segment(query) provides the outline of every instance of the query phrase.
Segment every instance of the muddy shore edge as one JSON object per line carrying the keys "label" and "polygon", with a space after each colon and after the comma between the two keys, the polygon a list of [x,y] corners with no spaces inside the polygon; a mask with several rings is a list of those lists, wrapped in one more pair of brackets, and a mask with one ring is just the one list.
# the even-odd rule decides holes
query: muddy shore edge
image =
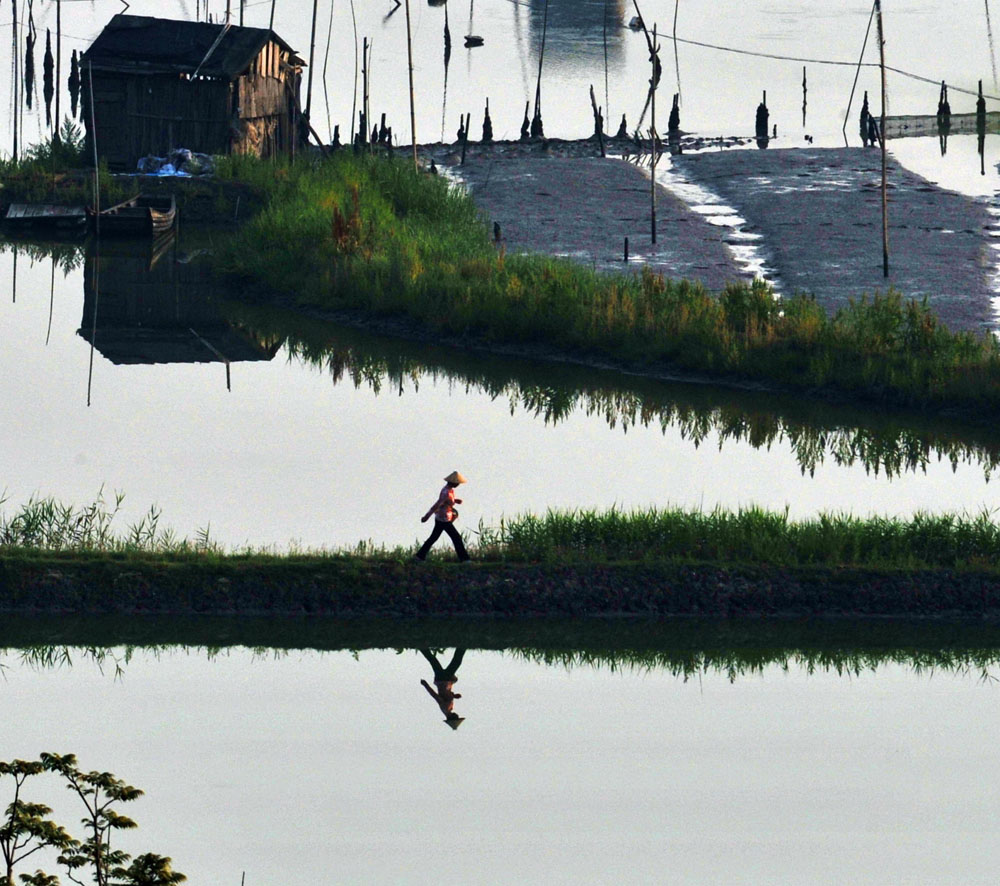
{"label": "muddy shore edge", "polygon": [[656,563],[577,564],[573,565],[429,562],[421,564],[388,560],[341,558],[305,558],[270,564],[257,559],[208,562],[152,560],[98,555],[0,556],[0,612],[11,614],[246,615],[419,618],[424,617],[601,617],[650,618],[697,616],[715,618],[824,616],[934,618],[1000,618],[1000,573],[984,570],[885,570],[848,568]]}

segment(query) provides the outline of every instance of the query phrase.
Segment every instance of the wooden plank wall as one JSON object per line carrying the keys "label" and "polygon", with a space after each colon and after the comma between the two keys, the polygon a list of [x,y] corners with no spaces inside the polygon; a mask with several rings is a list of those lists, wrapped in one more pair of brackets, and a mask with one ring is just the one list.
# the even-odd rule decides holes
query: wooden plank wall
{"label": "wooden plank wall", "polygon": [[270,156],[278,152],[292,150],[297,120],[294,97],[298,92],[300,73],[289,64],[288,52],[272,41],[267,44],[248,68],[234,83],[212,78],[189,79],[179,73],[149,75],[123,72],[93,71],[98,154],[113,168],[134,169],[139,158],[148,155],[164,156],[170,149],[183,147],[209,154],[239,152]]}

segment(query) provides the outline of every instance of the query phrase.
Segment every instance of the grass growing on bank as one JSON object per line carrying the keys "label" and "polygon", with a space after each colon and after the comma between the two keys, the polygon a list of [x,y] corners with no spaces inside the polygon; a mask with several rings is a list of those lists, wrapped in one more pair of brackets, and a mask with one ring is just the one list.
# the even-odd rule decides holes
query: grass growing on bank
{"label": "grass growing on bank", "polygon": [[733,512],[717,509],[711,512],[653,508],[643,511],[549,511],[542,516],[522,515],[480,531],[479,555],[485,559],[552,562],[677,561],[763,564],[777,566],[851,566],[898,569],[955,568],[995,569],[1000,551],[1000,528],[986,510],[976,516],[917,514],[910,518],[827,514],[797,521],[782,513],[752,507]]}
{"label": "grass growing on bank", "polygon": [[980,416],[1000,408],[1000,347],[992,337],[947,331],[924,303],[906,300],[898,291],[861,297],[831,317],[807,295],[780,299],[763,283],[731,285],[717,297],[695,282],[669,280],[647,271],[630,275],[599,274],[585,266],[537,255],[507,255],[496,249],[471,199],[440,177],[415,172],[408,161],[340,153],[327,162],[286,164],[236,157],[222,163],[220,174],[249,184],[269,195],[266,208],[242,229],[219,258],[221,270],[242,284],[306,308],[356,311],[406,319],[432,334],[471,335],[486,341],[533,345],[633,364],[667,365],[691,371],[771,381],[801,389],[836,389],[859,397],[920,407],[957,407]]}
{"label": "grass growing on bank", "polygon": [[[26,148],[18,159],[0,159],[0,203],[23,202],[47,202],[61,204],[93,204],[94,184],[91,158],[87,156],[84,135],[80,126],[65,117],[58,138],[54,136]],[[106,163],[101,161],[99,173],[102,206],[112,205],[134,196],[138,191],[134,182],[124,182],[110,175]]]}
{"label": "grass growing on bank", "polygon": [[[784,567],[814,566],[895,569],[965,568],[995,571],[1000,550],[1000,528],[988,511],[974,516],[917,514],[910,518],[827,515],[795,521],[785,514],[751,507],[732,512],[719,509],[709,512],[654,508],[635,511],[551,510],[540,516],[527,514],[501,520],[498,526],[478,525],[478,541],[471,549],[475,560],[491,562],[568,564],[643,562],[750,564]],[[121,533],[114,524],[124,498],[118,493],[113,504],[106,504],[101,496],[84,507],[61,504],[52,499],[33,498],[11,514],[0,511],[0,556],[31,552],[109,553],[126,555],[223,558],[257,556],[275,559],[346,557],[361,560],[408,560],[414,549],[399,547],[391,550],[363,542],[351,549],[275,553],[267,550],[230,553],[210,538],[209,529],[200,530],[192,541],[160,526],[160,514],[156,507]]]}

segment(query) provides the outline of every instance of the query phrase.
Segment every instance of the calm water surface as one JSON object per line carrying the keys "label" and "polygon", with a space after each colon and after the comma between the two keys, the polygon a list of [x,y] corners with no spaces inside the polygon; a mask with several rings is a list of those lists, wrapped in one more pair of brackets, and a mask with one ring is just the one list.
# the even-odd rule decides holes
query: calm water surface
{"label": "calm water surface", "polygon": [[[487,98],[497,138],[517,138],[526,100],[533,102],[544,26],[542,106],[548,136],[579,137],[593,132],[589,90],[592,84],[612,132],[624,112],[633,127],[643,110],[650,65],[644,36],[625,27],[634,14],[633,3],[615,0],[456,0],[438,7],[411,0],[418,141],[454,140],[461,114],[472,113],[474,135],[479,133]],[[842,131],[872,6],[855,0],[743,0],[692,1],[646,0],[639,4],[647,22],[663,32],[661,56],[664,70],[659,100],[661,120],[665,121],[671,93],[680,91],[683,130],[704,135],[752,135],[755,108],[765,89],[779,147],[803,145],[808,134],[819,144],[843,144]],[[939,83],[947,80],[953,113],[973,113],[978,79],[988,96],[1000,96],[992,34],[1000,31],[1000,10],[978,0],[927,3],[920,0],[897,0],[884,4],[887,63],[900,71],[888,74],[889,110],[892,114],[935,114]],[[402,8],[388,16],[393,4],[361,0],[354,4],[358,37],[373,41],[370,102],[375,118],[384,111],[400,142],[410,141],[405,15]],[[344,140],[350,130],[355,74],[354,24],[347,0],[319,4],[312,116],[322,135],[339,123]],[[979,173],[978,157],[940,156],[937,139],[902,140],[893,146],[905,164],[935,180],[971,193],[993,195],[1000,152],[994,135],[986,145],[986,182]],[[110,2],[63,4],[63,81],[68,76],[70,51],[83,51],[118,9]],[[308,57],[312,6],[307,0],[275,0],[275,28],[303,57]],[[846,133],[853,145],[858,143],[856,120],[864,90],[869,90],[874,112],[879,111],[878,51],[872,27]],[[133,0],[129,14],[193,19],[206,4],[182,0],[166,4]],[[35,58],[40,88],[45,28],[55,29],[55,4],[43,3],[34,8],[34,22],[41,35]],[[267,27],[272,10],[269,0],[250,0],[243,16],[247,26]],[[45,130],[43,102],[22,121],[29,144]],[[11,117],[8,109],[0,125],[2,150],[11,150]],[[485,45],[468,51],[461,38],[471,32],[485,37]],[[443,38],[446,13],[454,47],[446,66]],[[0,57],[9,63],[11,29],[8,15],[0,31],[8,36]],[[9,77],[0,86],[0,108],[11,108]],[[225,2],[208,0],[209,15],[224,16]],[[807,75],[806,114],[803,121],[803,66]],[[69,96],[62,95],[62,109],[69,109]],[[677,45],[672,42],[675,12]]]}
{"label": "calm water surface", "polygon": [[[555,508],[766,506],[801,516],[828,510],[909,515],[916,511],[975,511],[996,506],[992,475],[1000,457],[1000,439],[984,430],[956,433],[950,424],[866,415],[692,386],[673,386],[547,365],[497,360],[378,339],[237,305],[192,276],[185,249],[169,250],[149,273],[147,253],[102,258],[98,301],[91,284],[93,260],[71,250],[53,272],[53,259],[19,251],[15,290],[13,246],[0,253],[0,279],[10,281],[0,302],[0,466],[10,510],[37,493],[82,505],[101,490],[126,492],[122,528],[156,504],[166,524],[185,536],[207,527],[225,545],[344,546],[366,538],[387,545],[408,544],[424,533],[418,519],[431,503],[445,473],[457,467],[470,478],[461,519],[469,536],[481,520],[494,524],[505,515]],[[229,390],[221,350],[230,355]]]}
{"label": "calm water surface", "polygon": [[[456,368],[443,356],[405,350],[380,364],[385,343],[308,345],[354,352],[339,382],[329,366],[303,361],[288,322],[231,316],[210,334],[186,280],[162,271],[176,255],[160,261],[155,299],[119,258],[119,279],[103,270],[103,307],[98,307],[97,349],[90,348],[94,298],[85,296],[83,259],[67,273],[23,254],[0,254],[0,488],[14,507],[35,493],[81,504],[101,490],[124,490],[127,521],[157,504],[165,522],[187,536],[206,526],[224,544],[339,546],[362,540],[405,545],[423,533],[418,521],[446,472],[459,467],[471,480],[462,519],[466,532],[508,514],[551,507],[735,506],[756,504],[802,515],[833,510],[910,514],[917,510],[979,510],[996,506],[990,477],[998,449],[996,439],[940,426],[914,431],[904,422],[843,415],[794,415],[783,405],[642,388],[605,377],[551,380],[535,366],[500,369]],[[765,88],[780,146],[842,143],[840,132],[871,7],[847,1],[680,3],[676,5],[678,45],[664,40],[662,97],[680,88],[683,129],[706,135],[750,134],[754,108]],[[517,135],[526,98],[533,98],[545,7],[543,0],[483,0],[435,6],[411,0],[416,56],[417,134],[422,141],[454,136],[459,113],[473,112],[475,135],[488,97],[497,137]],[[634,126],[642,109],[648,61],[644,38],[624,27],[634,8],[621,0],[549,0],[542,101],[548,135],[579,136],[590,132],[589,87],[593,85],[612,129],[623,111]],[[895,66],[935,82],[890,74],[891,113],[927,113],[936,110],[938,80],[948,80],[954,113],[973,109],[974,98],[960,94],[983,78],[986,91],[998,95],[984,3],[927,3],[886,3],[887,53]],[[391,3],[356,2],[358,34],[374,40],[372,110],[387,113],[400,139],[408,138],[404,12],[388,15]],[[984,177],[973,137],[953,136],[944,158],[936,138],[896,140],[892,148],[906,165],[949,187],[990,200],[996,186],[997,136],[987,136]],[[326,77],[330,122],[349,130],[354,73],[354,45],[350,3],[335,2]],[[116,10],[104,3],[63,5],[64,48],[83,50]],[[309,49],[310,4],[277,0],[275,27],[301,53]],[[322,73],[331,6],[321,7],[312,115],[323,133],[327,115]],[[695,43],[850,64],[807,63],[808,107],[802,123],[802,63],[724,52]],[[150,321],[141,305],[153,300],[158,324],[174,309],[173,332],[156,344],[135,332]],[[166,6],[135,0],[129,12],[194,18],[197,8],[187,0]],[[672,31],[675,3],[649,0],[640,4],[648,22]],[[266,27],[271,5],[257,2],[245,7],[245,24]],[[55,27],[52,3],[34,9],[37,28]],[[445,79],[443,32],[446,9],[454,47]],[[877,71],[863,67],[857,88],[877,93]],[[23,121],[29,142],[44,129],[37,110]],[[463,33],[483,34],[486,46],[470,51],[461,46]],[[10,113],[0,121],[0,141],[9,151]],[[604,99],[604,33],[610,74]],[[218,352],[229,355],[231,391]],[[225,8],[214,0],[208,11],[218,17]],[[251,326],[251,341],[231,327]],[[873,36],[864,58],[875,60]]]}
{"label": "calm water surface", "polygon": [[[282,652],[231,648],[208,658],[202,650],[134,651],[118,677],[110,657],[100,668],[80,649],[69,651],[75,665],[44,668],[8,650],[0,696],[4,759],[35,757],[42,750],[76,753],[82,766],[110,770],[147,791],[129,810],[141,828],[122,839],[125,849],[165,853],[195,883],[248,883],[440,883],[443,876],[467,883],[804,883],[993,883],[1000,858],[994,829],[1000,810],[997,684],[976,670],[920,669],[904,657],[847,675],[793,658],[732,676],[710,666],[685,678],[657,667],[535,663],[522,653],[469,650],[457,671],[461,727],[453,732],[419,682],[434,675],[418,651]],[[64,790],[39,788],[33,796],[51,803],[61,821],[77,815]],[[103,653],[125,661],[121,647]]]}

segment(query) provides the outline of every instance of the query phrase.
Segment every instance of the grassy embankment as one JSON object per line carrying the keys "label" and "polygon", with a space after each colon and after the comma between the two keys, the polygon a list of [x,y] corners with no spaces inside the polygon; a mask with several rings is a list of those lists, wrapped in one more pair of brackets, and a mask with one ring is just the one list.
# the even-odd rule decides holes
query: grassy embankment
{"label": "grassy embankment", "polygon": [[[60,139],[52,138],[26,148],[17,160],[0,158],[0,208],[15,202],[48,203],[63,205],[94,205],[95,176],[91,157],[86,150],[81,128],[68,119],[63,124]],[[228,224],[244,219],[259,209],[260,192],[230,178],[224,180],[211,176],[176,178],[138,177],[134,175],[113,174],[102,159],[96,180],[99,184],[101,208],[110,207],[136,196],[139,192],[174,195],[182,218],[187,223]]]}
{"label": "grassy embankment", "polygon": [[550,513],[542,517],[523,516],[481,529],[474,564],[460,567],[445,562],[409,563],[410,549],[383,550],[363,544],[348,552],[225,552],[204,534],[190,542],[160,529],[155,511],[120,535],[111,529],[116,511],[99,501],[82,509],[36,499],[0,522],[0,611],[309,613],[345,615],[418,615],[468,613],[499,615],[564,614],[722,615],[763,614],[995,615],[1000,612],[1000,571],[996,564],[1000,530],[987,513],[974,517],[920,515],[908,520],[827,516],[802,522],[751,508],[735,514],[673,511]]}
{"label": "grassy embankment", "polygon": [[801,390],[820,390],[866,400],[935,410],[950,409],[983,421],[1000,412],[1000,347],[991,337],[949,332],[926,307],[895,292],[860,298],[831,317],[807,295],[778,299],[766,284],[732,285],[716,297],[694,282],[668,280],[652,273],[608,276],[571,262],[540,256],[507,255],[495,248],[472,201],[441,178],[415,172],[409,162],[341,153],[327,163],[283,165],[236,157],[221,164],[220,172],[266,194],[267,206],[237,234],[219,259],[220,268],[243,287],[303,308],[405,320],[418,334],[473,339],[478,343],[528,346],[582,358],[762,381]]}

